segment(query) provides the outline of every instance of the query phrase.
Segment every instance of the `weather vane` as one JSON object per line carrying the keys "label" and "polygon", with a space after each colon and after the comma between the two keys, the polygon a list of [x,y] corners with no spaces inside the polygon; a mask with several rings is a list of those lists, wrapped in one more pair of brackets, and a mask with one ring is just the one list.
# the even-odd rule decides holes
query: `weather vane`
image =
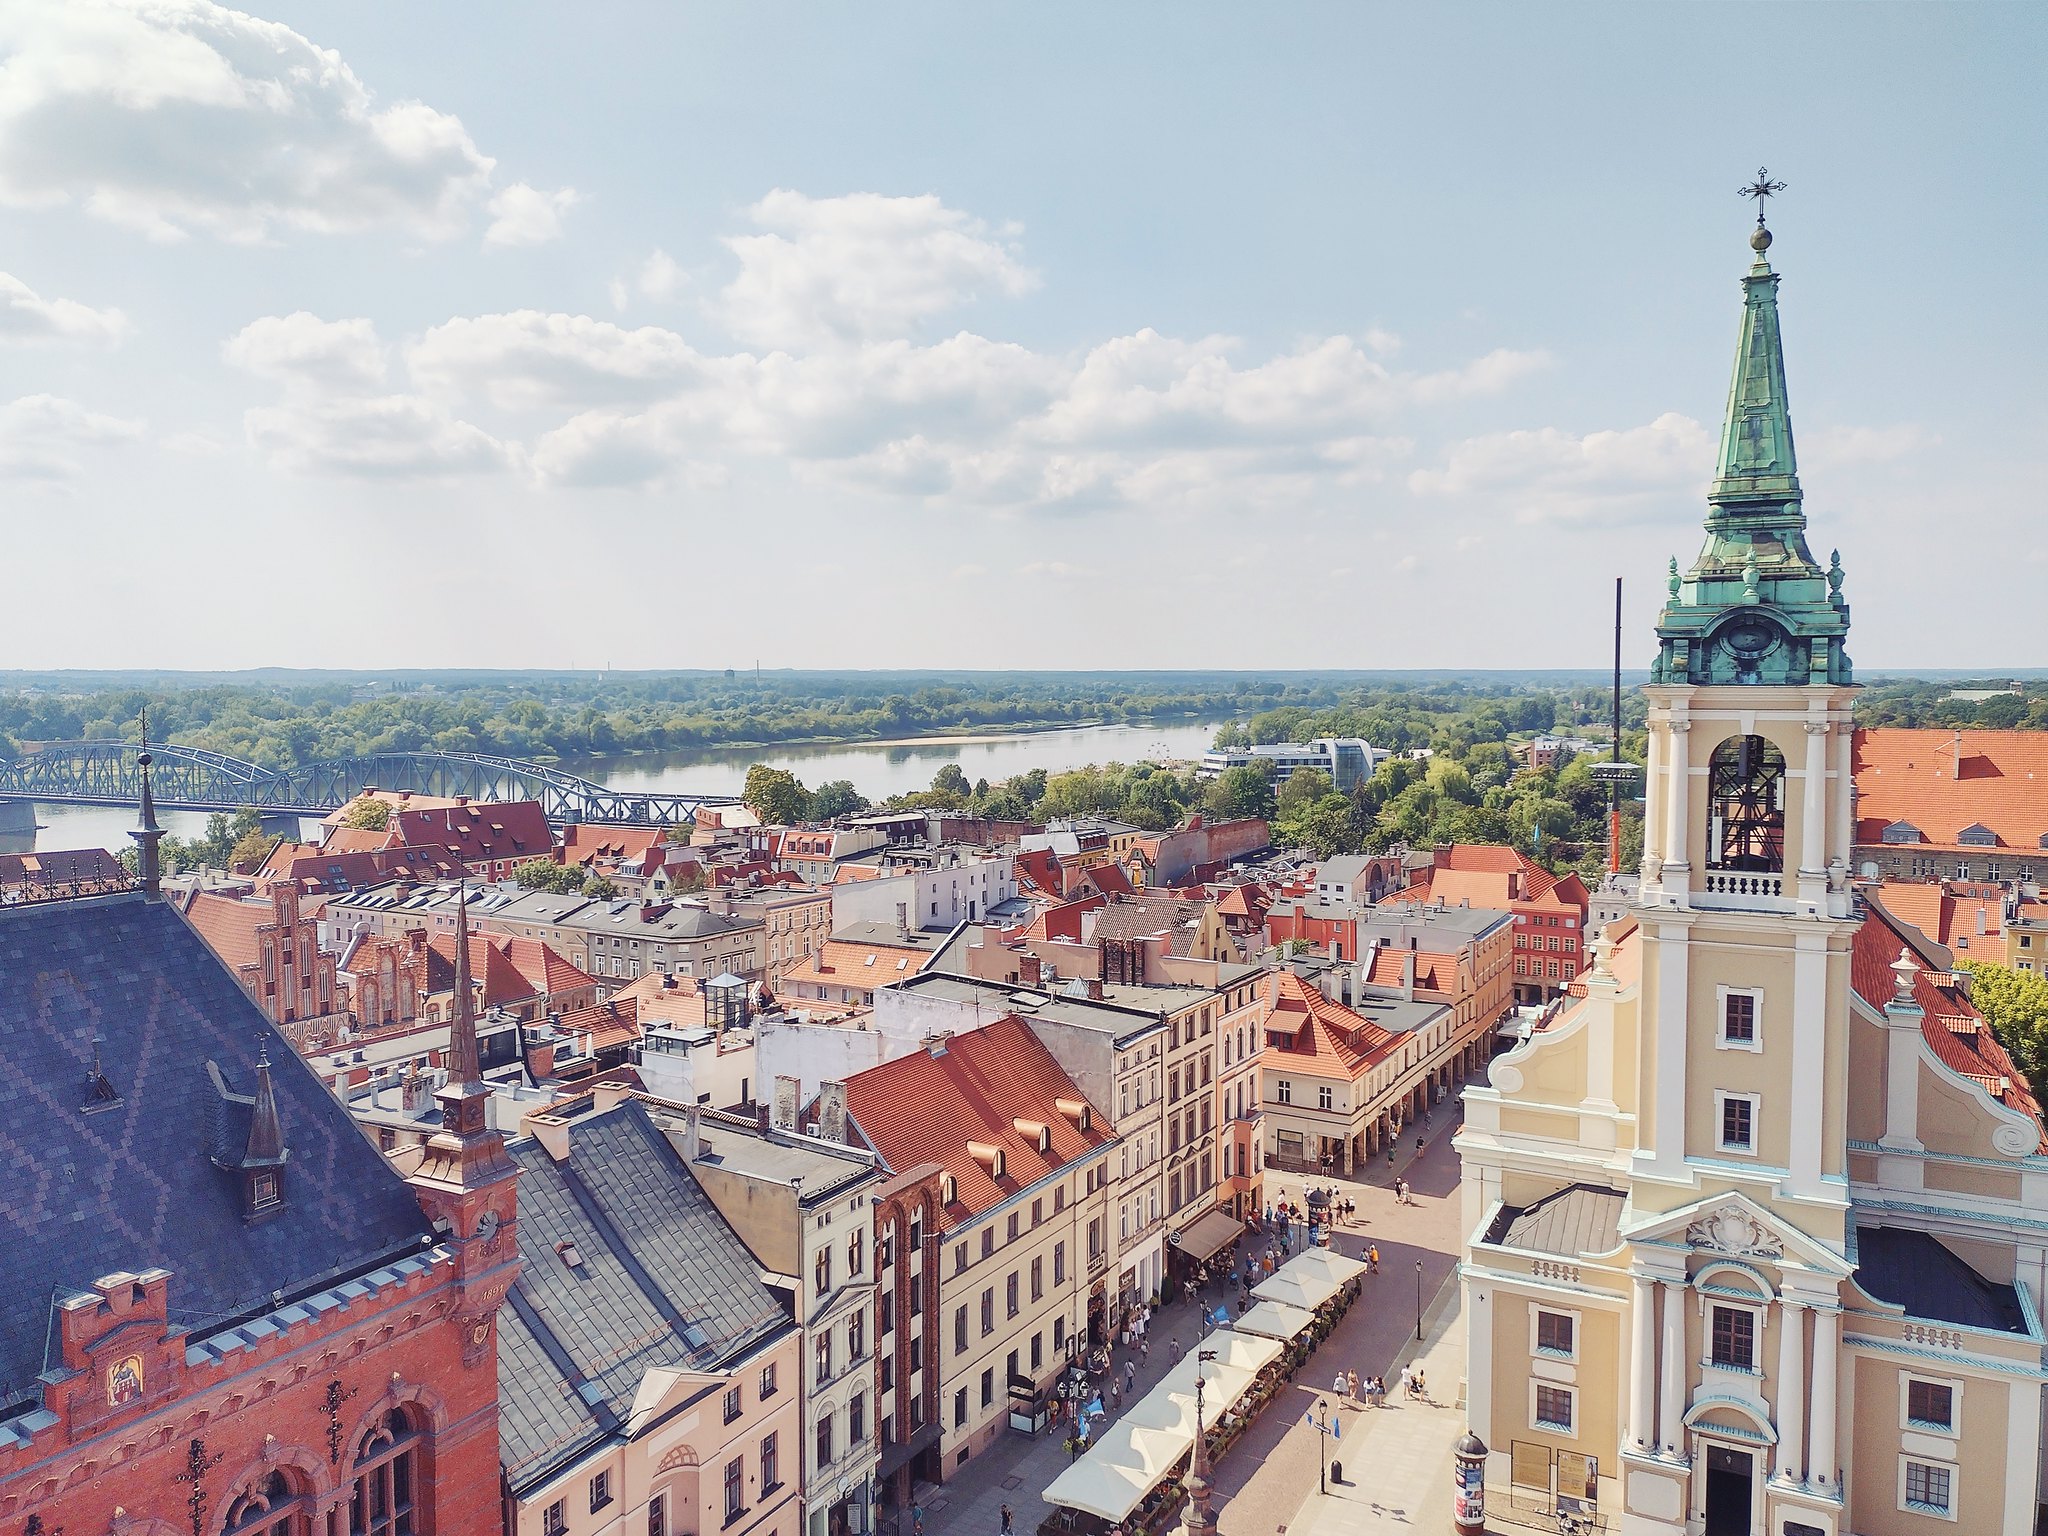
{"label": "weather vane", "polygon": [[1767,168],[1760,167],[1754,182],[1740,189],[1739,195],[1756,200],[1758,210],[1758,223],[1761,227],[1765,221],[1764,207],[1766,199],[1786,189],[1786,182],[1771,180]]}

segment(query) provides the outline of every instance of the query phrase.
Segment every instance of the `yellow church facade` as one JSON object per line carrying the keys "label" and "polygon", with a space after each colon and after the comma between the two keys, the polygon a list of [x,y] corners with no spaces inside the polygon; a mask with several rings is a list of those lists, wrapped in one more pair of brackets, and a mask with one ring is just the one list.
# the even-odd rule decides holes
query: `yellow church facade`
{"label": "yellow church facade", "polygon": [[1630,914],[1604,931],[1573,1000],[1465,1093],[1462,1275],[1470,1426],[1489,1447],[1488,1490],[1497,1510],[1574,1511],[1633,1536],[1870,1536],[2034,1532],[2041,1481],[2044,1338],[2038,1303],[2048,1279],[2048,1168],[2038,1102],[1973,1008],[1950,955],[1851,886],[1853,685],[1840,561],[1822,567],[1809,553],[1785,392],[1770,235],[1759,222],[1704,549],[1683,575],[1673,561],[1650,688],[1642,884]]}

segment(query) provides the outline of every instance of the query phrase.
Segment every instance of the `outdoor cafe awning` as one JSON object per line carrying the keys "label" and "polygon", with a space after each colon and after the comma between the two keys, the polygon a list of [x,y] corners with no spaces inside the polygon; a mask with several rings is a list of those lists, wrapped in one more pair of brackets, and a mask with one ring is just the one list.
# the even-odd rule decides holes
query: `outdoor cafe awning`
{"label": "outdoor cafe awning", "polygon": [[1193,1447],[1192,1431],[1161,1428],[1132,1422],[1128,1417],[1106,1431],[1102,1438],[1044,1489],[1043,1498],[1049,1503],[1079,1510],[1120,1523]]}
{"label": "outdoor cafe awning", "polygon": [[1312,1310],[1338,1294],[1349,1281],[1367,1270],[1365,1263],[1322,1249],[1311,1249],[1290,1260],[1250,1292],[1255,1298]]}
{"label": "outdoor cafe awning", "polygon": [[[1129,1407],[1124,1416],[1043,1491],[1047,1503],[1085,1511],[1111,1521],[1122,1521],[1193,1446],[1196,1372],[1201,1371],[1204,1428],[1212,1428],[1241,1400],[1261,1370],[1285,1348],[1280,1341],[1219,1328],[1202,1338],[1150,1392]],[[1214,1351],[1215,1360],[1200,1361],[1201,1351]]]}
{"label": "outdoor cafe awning", "polygon": [[1313,1320],[1313,1311],[1283,1303],[1261,1300],[1233,1322],[1232,1327],[1237,1333],[1256,1335],[1281,1341],[1290,1340],[1308,1328]]}
{"label": "outdoor cafe awning", "polygon": [[1206,1261],[1242,1236],[1245,1230],[1244,1222],[1219,1208],[1204,1215],[1168,1240],[1184,1255],[1197,1263]]}

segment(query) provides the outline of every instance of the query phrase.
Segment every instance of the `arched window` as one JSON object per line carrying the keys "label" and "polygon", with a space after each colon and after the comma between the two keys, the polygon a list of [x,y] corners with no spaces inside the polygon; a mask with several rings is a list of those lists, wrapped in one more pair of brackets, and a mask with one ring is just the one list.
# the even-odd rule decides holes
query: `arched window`
{"label": "arched window", "polygon": [[223,1536],[305,1536],[307,1518],[306,1501],[294,1491],[283,1470],[274,1470],[230,1504]]}
{"label": "arched window", "polygon": [[1779,749],[1758,735],[1732,736],[1717,747],[1710,760],[1708,865],[1721,870],[1772,872],[1783,870],[1785,759]]}
{"label": "arched window", "polygon": [[349,1536],[416,1536],[418,1525],[416,1502],[419,1496],[421,1436],[402,1409],[392,1409],[366,1438],[356,1458],[349,1508]]}

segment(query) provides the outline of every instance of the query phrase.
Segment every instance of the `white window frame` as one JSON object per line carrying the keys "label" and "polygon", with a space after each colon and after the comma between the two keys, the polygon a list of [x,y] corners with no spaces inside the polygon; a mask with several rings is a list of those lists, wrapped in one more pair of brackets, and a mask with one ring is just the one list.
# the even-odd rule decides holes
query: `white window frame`
{"label": "white window frame", "polygon": [[[1899,1423],[1903,1432],[1942,1437],[1952,1441],[1959,1439],[1965,1382],[1961,1379],[1944,1377],[1929,1373],[1906,1370],[1899,1373]],[[1909,1413],[1910,1387],[1915,1382],[1947,1388],[1951,1395],[1952,1422],[1945,1427],[1912,1418]]]}
{"label": "white window frame", "polygon": [[[1532,1304],[1529,1308],[1529,1351],[1532,1358],[1537,1359],[1576,1363],[1580,1357],[1582,1314],[1578,1309]],[[1544,1313],[1565,1318],[1571,1323],[1572,1349],[1566,1353],[1540,1346],[1539,1320]]]}
{"label": "white window frame", "polygon": [[[1766,1338],[1766,1303],[1701,1291],[1702,1348],[1701,1365],[1702,1370],[1730,1372],[1754,1378],[1762,1378]],[[1751,1322],[1752,1362],[1746,1367],[1715,1361],[1712,1356],[1714,1311],[1718,1308],[1750,1314]]]}
{"label": "white window frame", "polygon": [[[1528,1389],[1528,1422],[1532,1430],[1543,1431],[1573,1439],[1578,1437],[1577,1401],[1579,1392],[1577,1385],[1531,1377]],[[1538,1392],[1542,1389],[1563,1393],[1569,1402],[1572,1422],[1567,1426],[1539,1418],[1537,1410]]]}
{"label": "white window frame", "polygon": [[[1764,993],[1762,988],[1719,985],[1716,990],[1716,1045],[1718,1049],[1761,1053],[1763,1048]],[[1732,996],[1747,996],[1752,1002],[1754,1039],[1747,1041],[1731,1039],[1727,1034],[1728,1001]]]}
{"label": "white window frame", "polygon": [[[1748,1157],[1759,1157],[1758,1139],[1761,1119],[1761,1094],[1716,1089],[1714,1093],[1716,1148],[1719,1152]],[[1749,1126],[1752,1141],[1746,1146],[1730,1144],[1721,1137],[1725,1122],[1725,1104],[1736,1100],[1745,1101],[1750,1105]]]}
{"label": "white window frame", "polygon": [[[1900,1453],[1896,1478],[1896,1504],[1900,1511],[1956,1522],[1958,1518],[1956,1511],[1960,1488],[1960,1468],[1956,1461],[1934,1456]],[[1906,1500],[1907,1468],[1911,1463],[1946,1470],[1949,1481],[1949,1503],[1945,1509]]]}

